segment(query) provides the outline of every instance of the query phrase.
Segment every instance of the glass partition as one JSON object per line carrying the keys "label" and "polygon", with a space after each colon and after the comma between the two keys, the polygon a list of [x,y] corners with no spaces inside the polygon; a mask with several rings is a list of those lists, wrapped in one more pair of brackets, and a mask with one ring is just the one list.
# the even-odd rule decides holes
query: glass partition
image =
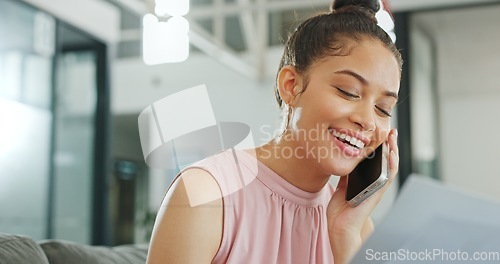
{"label": "glass partition", "polygon": [[97,41],[90,36],[21,1],[0,0],[0,211],[0,232],[28,235],[34,239],[56,238],[91,244],[107,244],[107,189],[108,137],[109,93],[106,45]]}
{"label": "glass partition", "polygon": [[500,169],[496,166],[500,147],[500,141],[496,140],[500,132],[500,123],[497,114],[500,109],[500,93],[498,77],[500,70],[500,15],[500,5],[496,2],[482,5],[423,11],[412,14],[410,18],[410,37],[411,58],[409,62],[411,70],[411,94],[412,146],[414,172],[436,177],[447,184],[452,185],[496,199],[500,199],[498,190]]}
{"label": "glass partition", "polygon": [[[47,15],[27,6],[11,1],[0,1],[0,118],[1,122],[0,143],[0,226],[0,232],[4,232],[25,234],[37,239],[45,238],[47,234],[48,218],[48,191],[51,166],[51,135],[53,123],[53,117],[51,109],[52,97],[51,86],[53,55],[53,49],[43,47],[54,43],[55,33],[55,20]],[[40,28],[36,23],[43,23],[46,27]],[[45,42],[36,36],[44,35]]]}
{"label": "glass partition", "polygon": [[56,68],[57,75],[56,86],[57,101],[55,107],[54,180],[53,217],[53,235],[57,238],[90,243],[91,239],[92,211],[92,200],[94,132],[96,101],[96,56],[94,52],[86,50],[80,51],[63,51],[58,58]]}
{"label": "glass partition", "polygon": [[436,48],[433,42],[432,35],[427,32],[426,28],[416,23],[411,23],[410,40],[412,45],[410,67],[410,86],[412,89],[410,98],[411,102],[410,118],[412,131],[411,132],[412,153],[413,161],[412,167],[415,173],[429,176],[435,178],[439,178],[438,167],[438,154],[439,150],[438,137],[439,118],[436,79],[436,63],[435,58]]}

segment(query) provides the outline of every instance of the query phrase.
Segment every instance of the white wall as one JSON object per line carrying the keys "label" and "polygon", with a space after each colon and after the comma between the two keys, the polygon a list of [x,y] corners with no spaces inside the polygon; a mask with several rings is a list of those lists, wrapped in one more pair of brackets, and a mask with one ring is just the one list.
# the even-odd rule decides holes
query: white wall
{"label": "white wall", "polygon": [[500,168],[498,163],[500,144],[498,137],[500,133],[500,81],[498,77],[500,73],[500,15],[500,6],[491,6],[464,10],[460,9],[449,11],[424,13],[415,16],[417,22],[428,29],[436,42],[437,52],[437,62],[438,112],[441,121],[438,142],[441,149],[440,160],[442,177],[445,182],[462,187],[482,195],[493,197],[500,200],[500,193],[497,188],[500,184]]}
{"label": "white wall", "polygon": [[[153,103],[171,94],[202,84],[206,85],[217,122],[232,121],[242,122],[250,126],[256,142],[264,143],[267,139],[265,133],[261,133],[262,126],[266,126],[265,131],[269,131],[268,127],[276,127],[279,120],[279,112],[274,97],[274,78],[268,78],[262,81],[251,80],[206,55],[200,53],[196,53],[191,55],[187,61],[181,63],[146,66],[140,58],[132,59],[122,59],[115,62],[113,70],[112,83],[112,110],[114,114],[137,114]],[[279,59],[275,59],[274,64],[268,67],[274,70],[278,67]]]}

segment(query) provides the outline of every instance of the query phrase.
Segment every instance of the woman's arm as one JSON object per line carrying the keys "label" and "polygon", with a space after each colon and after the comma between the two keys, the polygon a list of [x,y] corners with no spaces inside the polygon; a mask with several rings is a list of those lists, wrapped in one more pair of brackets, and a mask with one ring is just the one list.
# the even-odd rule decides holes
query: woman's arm
{"label": "woman's arm", "polygon": [[223,215],[221,192],[217,183],[209,173],[200,169],[188,169],[173,183],[163,201],[157,216],[148,252],[147,264],[174,263],[211,263],[219,248],[222,235]]}

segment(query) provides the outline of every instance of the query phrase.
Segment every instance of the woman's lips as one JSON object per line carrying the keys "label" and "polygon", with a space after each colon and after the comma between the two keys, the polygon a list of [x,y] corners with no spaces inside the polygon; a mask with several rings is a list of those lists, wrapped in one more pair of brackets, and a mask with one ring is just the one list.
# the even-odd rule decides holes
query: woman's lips
{"label": "woman's lips", "polygon": [[330,132],[331,137],[334,142],[345,156],[350,158],[357,157],[361,155],[361,150],[349,144],[343,142],[338,139],[331,133]]}

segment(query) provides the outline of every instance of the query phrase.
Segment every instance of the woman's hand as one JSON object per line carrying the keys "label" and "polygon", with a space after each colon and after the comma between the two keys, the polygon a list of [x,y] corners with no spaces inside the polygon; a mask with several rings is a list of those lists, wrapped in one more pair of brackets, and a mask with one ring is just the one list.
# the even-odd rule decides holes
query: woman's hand
{"label": "woman's hand", "polygon": [[390,169],[388,182],[379,190],[356,207],[352,207],[346,202],[345,198],[347,183],[347,177],[341,177],[336,189],[331,199],[327,209],[327,216],[329,228],[329,234],[332,251],[334,258],[336,264],[341,264],[348,263],[361,246],[368,233],[371,233],[372,225],[370,215],[390,185],[398,171],[399,156],[399,152],[397,144],[397,130],[393,129],[389,134],[388,140],[389,150],[388,160]]}

